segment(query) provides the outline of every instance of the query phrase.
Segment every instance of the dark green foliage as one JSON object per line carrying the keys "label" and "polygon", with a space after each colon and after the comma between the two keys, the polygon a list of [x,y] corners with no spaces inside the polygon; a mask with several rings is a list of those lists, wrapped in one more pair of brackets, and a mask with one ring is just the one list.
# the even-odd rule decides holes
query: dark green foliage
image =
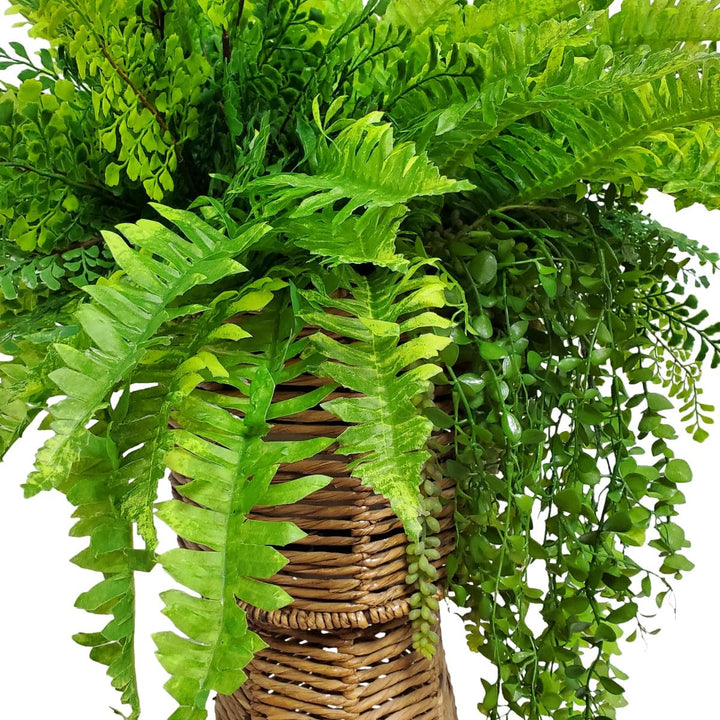
{"label": "dark green foliage", "polygon": [[[388,499],[405,526],[415,648],[427,656],[434,652],[440,472],[457,481],[457,549],[448,562],[450,593],[465,608],[468,643],[497,666],[497,679],[483,679],[479,710],[490,718],[602,720],[623,704],[623,673],[614,663],[622,642],[649,631],[648,599],[661,605],[675,579],[693,567],[676,514],[691,467],[672,450],[678,409],[684,429],[703,442],[713,409],[701,399],[700,367],[720,365],[720,326],[693,294],[717,268],[718,255],[646,218],[637,208],[652,187],[674,195],[677,205],[718,206],[720,11],[704,0],[628,0],[611,16],[607,0],[369,0],[263,0],[227,3],[222,0],[15,0],[13,8],[50,47],[32,58],[18,42],[0,52],[0,69],[17,71],[0,91],[0,353],[0,457],[39,414],[53,435],[40,451],[26,493],[57,487],[76,506],[73,534],[89,537],[89,546],[73,561],[104,576],[77,600],[80,608],[112,616],[103,631],[75,636],[104,665],[134,719],[140,714],[133,664],[134,573],[160,564],[191,591],[164,593],[165,611],[180,632],[156,635],[159,658],[171,676],[166,687],[179,704],[172,719],[203,720],[210,691],[230,693],[244,680],[244,667],[260,645],[236,600],[269,610],[292,600],[267,581],[285,561],[279,548],[301,537],[295,525],[248,520],[253,505],[293,503],[328,481],[317,476],[272,485],[277,465],[324,450],[327,440],[275,441],[268,436],[274,420],[321,404],[349,426],[338,440],[356,476]],[[332,381],[305,397],[272,402],[275,386],[305,371]],[[157,551],[157,518],[207,551],[183,549]],[[186,500],[156,504],[158,483],[169,468],[190,480],[178,490]],[[433,388],[439,382],[452,388],[454,413],[433,406]],[[323,402],[338,385],[360,395]],[[641,565],[638,548],[654,549],[656,561]],[[455,438],[450,447],[432,438],[433,430]]]}
{"label": "dark green foliage", "polygon": [[[696,279],[685,267],[689,254],[716,265],[717,258],[632,210],[584,201],[563,207],[527,208],[514,218],[495,212],[471,228],[447,231],[456,250],[473,258],[468,262],[446,255],[465,277],[473,319],[456,385],[459,399],[456,460],[449,463],[462,489],[457,514],[460,544],[451,564],[455,574],[454,597],[471,608],[467,623],[469,644],[499,666],[497,683],[486,683],[482,710],[492,717],[503,698],[515,713],[568,717],[574,712],[611,715],[622,700],[613,655],[620,653],[617,641],[624,633],[631,639],[648,630],[637,600],[654,594],[661,605],[669,586],[661,574],[677,575],[693,566],[683,554],[686,538],[673,519],[684,498],[679,484],[692,478],[686,461],[675,458],[669,443],[677,435],[665,412],[679,406],[688,431],[702,441],[710,407],[699,402],[696,382],[703,357],[710,351],[717,357],[718,327],[703,327],[704,313],[689,317],[696,300],[688,291]],[[634,550],[648,543],[660,553],[657,568],[644,568]],[[543,566],[548,587],[533,587],[528,582]],[[443,257],[444,237],[437,235],[434,246]]]}

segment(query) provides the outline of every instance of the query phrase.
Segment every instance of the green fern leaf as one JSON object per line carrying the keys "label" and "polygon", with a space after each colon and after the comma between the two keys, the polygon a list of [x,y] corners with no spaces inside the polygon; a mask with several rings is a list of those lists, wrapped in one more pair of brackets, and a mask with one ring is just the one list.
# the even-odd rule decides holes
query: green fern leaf
{"label": "green fern leaf", "polygon": [[388,5],[383,17],[387,21],[410,29],[414,35],[418,35],[432,25],[435,30],[442,18],[446,15],[447,11],[455,5],[454,0],[393,0]]}
{"label": "green fern leaf", "polygon": [[12,361],[0,363],[0,460],[19,438],[35,417],[44,407],[44,403],[50,395],[49,382],[47,378],[48,372],[55,368],[55,358],[30,344],[23,344],[22,354]]}
{"label": "green fern leaf", "polygon": [[267,215],[275,214],[301,201],[290,213],[291,218],[306,217],[341,200],[348,200],[343,208],[335,214],[335,223],[340,224],[359,208],[390,207],[407,202],[416,197],[437,195],[471,189],[469,182],[452,180],[441,176],[436,167],[429,163],[425,155],[416,155],[413,143],[394,144],[392,125],[380,122],[383,113],[375,112],[349,125],[330,142],[319,142],[316,151],[315,171],[310,175],[295,173],[281,173],[258,179],[250,186],[257,190],[266,188],[277,190],[264,204]]}
{"label": "green fern leaf", "polygon": [[268,610],[279,608],[293,600],[283,590],[265,582],[288,562],[274,547],[296,541],[305,535],[292,523],[248,520],[246,516],[254,506],[296,500],[330,481],[328,477],[300,479],[293,488],[279,492],[270,485],[279,463],[300,461],[328,447],[332,440],[327,438],[298,441],[264,442],[269,426],[266,421],[270,412],[275,383],[271,370],[261,363],[223,378],[223,382],[247,393],[242,419],[212,401],[225,402],[225,398],[206,391],[186,398],[172,416],[182,429],[174,432],[176,447],[167,457],[171,469],[193,479],[178,490],[200,507],[175,500],[159,504],[158,514],[178,535],[207,547],[213,552],[178,549],[164,553],[159,560],[167,571],[179,582],[198,594],[193,596],[177,590],[164,593],[165,613],[187,637],[168,632],[155,634],[160,662],[172,676],[165,687],[181,706],[171,718],[206,718],[205,703],[211,690],[231,695],[245,679],[243,668],[264,644],[247,626],[244,611],[238,606],[237,598]]}
{"label": "green fern leaf", "polygon": [[277,228],[295,241],[296,245],[324,258],[332,265],[372,262],[380,266],[401,269],[407,265],[407,261],[395,252],[395,244],[400,225],[408,210],[400,204],[389,207],[374,207],[366,211],[361,216],[353,215],[340,224],[334,222],[335,214],[330,207],[309,217],[292,220],[280,221],[276,223]]}
{"label": "green fern leaf", "polygon": [[[325,138],[318,141],[313,160],[313,174],[281,173],[261,178],[250,184],[249,192],[271,192],[263,198],[263,212],[269,217],[286,211],[290,221],[275,223],[279,230],[285,230],[290,238],[310,251],[330,258],[332,262],[370,262],[393,267],[403,264],[402,259],[394,254],[394,242],[399,223],[407,212],[405,204],[414,198],[472,189],[471,183],[444,178],[424,154],[416,155],[413,143],[394,144],[392,125],[380,122],[382,114],[376,112],[350,124],[331,141]],[[339,201],[346,202],[340,211],[331,209]],[[360,208],[365,208],[365,213],[359,218],[353,215]]]}
{"label": "green fern leaf", "polygon": [[128,720],[136,720],[141,715],[134,661],[135,603],[134,574],[136,570],[149,571],[152,566],[152,558],[147,552],[133,549],[133,527],[119,512],[119,500],[126,484],[115,475],[118,460],[116,447],[110,438],[87,434],[84,439],[81,459],[72,467],[72,472],[60,488],[76,508],[73,516],[78,520],[69,533],[75,537],[90,537],[90,545],[71,561],[80,567],[103,573],[103,580],[77,598],[76,607],[97,614],[111,615],[112,619],[100,632],[74,634],[75,641],[90,648],[90,657],[106,666],[114,687],[121,692],[122,701],[130,706],[132,711]]}
{"label": "green fern leaf", "polygon": [[154,386],[131,391],[127,390],[127,408],[124,415],[115,419],[118,424],[116,441],[123,456],[118,472],[129,484],[121,504],[123,516],[137,523],[138,531],[151,551],[156,547],[157,541],[153,517],[153,505],[157,496],[157,486],[166,469],[165,457],[173,446],[173,437],[168,425],[171,410],[204,379],[203,370],[212,373],[219,365],[214,353],[224,346],[234,349],[238,340],[248,335],[238,325],[225,322],[238,313],[254,313],[260,311],[272,300],[274,292],[286,286],[284,282],[264,278],[249,284],[237,292],[227,291],[215,298],[203,311],[183,320],[175,320],[159,332],[162,336],[171,338],[169,345],[157,348],[144,358],[143,369],[138,381],[151,382]]}
{"label": "green fern leaf", "polygon": [[22,434],[36,416],[45,408],[47,400],[53,395],[54,387],[48,376],[59,365],[59,358],[52,348],[52,343],[61,340],[68,341],[77,334],[77,327],[71,323],[72,300],[53,298],[42,303],[28,312],[21,312],[3,320],[0,332],[0,352],[11,356],[10,361],[0,363],[0,460]]}
{"label": "green fern leaf", "polygon": [[[493,205],[506,203],[521,204],[567,192],[579,181],[616,182],[631,185],[637,190],[653,185],[653,165],[650,172],[646,171],[649,146],[660,133],[671,135],[678,128],[695,125],[720,116],[718,63],[707,61],[702,63],[700,75],[695,67],[670,73],[645,85],[580,105],[551,109],[544,114],[551,126],[550,133],[518,122],[493,141],[481,147],[476,154],[475,167],[484,180],[489,202]],[[676,149],[677,143],[669,142],[669,148]]]}
{"label": "green fern leaf", "polygon": [[134,225],[121,225],[120,229],[142,252],[132,248],[116,233],[105,232],[104,237],[125,275],[120,281],[86,288],[93,301],[80,306],[75,315],[92,344],[85,353],[67,345],[55,346],[64,364],[49,376],[66,397],[53,407],[51,427],[56,433],[38,452],[35,472],[29,478],[26,487],[28,494],[57,485],[67,475],[76,457],[88,424],[98,410],[107,404],[110,393],[120,381],[127,379],[152,344],[160,326],[174,315],[170,308],[183,294],[200,284],[209,284],[245,269],[233,258],[259,239],[269,229],[263,224],[252,225],[236,237],[227,238],[191,213],[155,205],[158,212],[182,230],[187,240],[157,222],[143,220]]}
{"label": "green fern leaf", "polygon": [[[594,3],[581,0],[489,0],[491,1],[463,8],[462,22],[463,26],[462,32],[464,39],[481,37],[503,27],[531,26],[549,19],[565,20],[593,9]],[[457,33],[454,38],[460,40]]]}
{"label": "green fern leaf", "polygon": [[[361,397],[335,399],[322,405],[343,421],[354,424],[338,438],[344,454],[361,455],[352,465],[354,475],[389,501],[411,539],[417,539],[421,530],[418,518],[421,513],[419,486],[421,469],[429,455],[424,449],[433,427],[413,402],[419,394],[428,391],[430,380],[440,372],[440,367],[432,362],[450,342],[450,338],[432,331],[446,331],[453,323],[433,311],[445,305],[446,282],[435,276],[417,276],[417,267],[404,276],[380,272],[367,279],[346,268],[340,274],[342,286],[351,292],[352,299],[333,299],[318,280],[317,290],[301,293],[306,305],[300,312],[307,322],[356,340],[351,344],[343,344],[320,332],[312,337],[313,348],[325,359],[318,367],[318,373],[330,377],[340,385],[361,393]],[[338,316],[327,310],[338,310],[350,317]],[[412,338],[401,340],[411,330]]]}
{"label": "green fern leaf", "polygon": [[[601,13],[593,13],[579,19],[561,23],[554,21],[516,30],[499,29],[482,49],[478,60],[485,76],[480,88],[469,97],[452,94],[445,99],[434,97],[421,121],[413,123],[410,108],[418,103],[417,92],[400,108],[403,118],[408,114],[409,137],[422,136],[432,159],[444,172],[457,174],[461,165],[474,166],[474,153],[517,121],[551,111],[561,115],[574,107],[631,91],[680,72],[697,72],[709,58],[708,52],[690,53],[684,49],[664,50],[649,55],[645,47],[628,55],[607,45],[596,47],[597,35],[588,27]],[[537,68],[544,63],[544,68],[539,75]]]}
{"label": "green fern leaf", "polygon": [[700,43],[720,40],[720,11],[715,3],[698,0],[624,0],[619,11],[613,14],[605,13],[595,26],[599,42],[604,42],[616,48],[633,48],[644,45],[656,50],[681,46],[686,48],[705,49]]}

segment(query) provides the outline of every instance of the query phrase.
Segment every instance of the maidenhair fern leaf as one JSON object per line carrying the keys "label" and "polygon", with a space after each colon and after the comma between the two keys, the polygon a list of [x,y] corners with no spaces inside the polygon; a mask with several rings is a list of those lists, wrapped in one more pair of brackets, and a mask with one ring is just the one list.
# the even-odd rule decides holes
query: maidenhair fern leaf
{"label": "maidenhair fern leaf", "polygon": [[189,212],[155,205],[158,212],[182,230],[185,239],[158,222],[142,220],[133,225],[123,225],[119,228],[138,249],[132,248],[117,233],[105,232],[104,237],[125,276],[115,283],[104,283],[86,288],[93,301],[80,306],[75,316],[91,341],[91,347],[83,352],[67,345],[55,346],[64,364],[49,376],[65,396],[51,411],[51,427],[56,433],[38,452],[36,468],[25,487],[28,495],[56,485],[69,473],[88,424],[98,410],[107,404],[111,392],[119,382],[127,378],[156,339],[157,330],[171,317],[170,305],[196,285],[209,284],[245,269],[233,257],[257,241],[268,230],[265,224],[251,225],[236,237],[228,238]]}
{"label": "maidenhair fern leaf", "polygon": [[186,637],[167,632],[155,634],[160,662],[172,676],[165,687],[180,705],[171,720],[201,719],[206,717],[205,706],[210,690],[231,695],[245,679],[243,668],[264,644],[257,635],[248,629],[244,611],[238,606],[237,598],[269,611],[284,606],[292,600],[285,591],[265,582],[288,562],[274,547],[296,541],[306,535],[292,523],[249,520],[246,516],[255,505],[293,502],[330,481],[326,476],[299,479],[287,493],[270,485],[279,463],[300,461],[326,448],[333,440],[328,438],[294,441],[264,441],[276,381],[266,365],[260,364],[231,372],[222,382],[248,394],[242,418],[221,406],[225,398],[207,391],[186,398],[172,416],[181,429],[174,432],[176,447],[168,456],[168,463],[175,472],[194,479],[178,488],[181,494],[198,505],[175,500],[159,504],[158,516],[184,538],[209,548],[211,552],[181,548],[164,553],[159,560],[170,575],[198,595],[175,591],[164,592],[165,612]]}
{"label": "maidenhair fern leaf", "polygon": [[439,276],[418,274],[416,267],[405,275],[379,272],[367,279],[346,268],[340,274],[341,286],[352,294],[351,300],[332,297],[318,280],[317,290],[301,293],[305,304],[300,313],[307,322],[354,340],[353,344],[342,344],[322,332],[312,336],[312,346],[325,360],[318,366],[318,372],[333,379],[340,385],[360,393],[361,397],[339,398],[325,403],[323,407],[351,425],[338,439],[343,453],[361,456],[351,464],[354,475],[387,499],[402,522],[409,537],[416,540],[421,530],[418,518],[422,512],[419,489],[422,466],[429,456],[424,448],[433,426],[412,401],[431,387],[430,380],[440,372],[440,367],[433,361],[450,342],[447,332],[453,323],[434,312],[445,305],[446,284]]}

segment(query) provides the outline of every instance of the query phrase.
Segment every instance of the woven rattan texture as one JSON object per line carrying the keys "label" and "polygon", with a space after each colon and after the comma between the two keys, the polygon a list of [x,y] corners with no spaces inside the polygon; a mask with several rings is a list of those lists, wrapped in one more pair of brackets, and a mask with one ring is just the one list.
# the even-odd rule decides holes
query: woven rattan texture
{"label": "woven rattan texture", "polygon": [[[291,605],[271,613],[252,607],[246,607],[249,618],[284,627],[315,630],[363,627],[407,616],[409,609],[408,600],[414,589],[403,581],[407,571],[405,547],[407,541],[401,525],[387,501],[349,475],[347,457],[333,453],[336,447],[332,445],[324,452],[301,462],[281,466],[273,482],[285,482],[304,475],[325,474],[334,478],[327,487],[290,506],[256,508],[249,517],[259,519],[295,522],[308,535],[300,541],[281,550],[290,562],[270,580],[285,589],[295,600]],[[290,417],[276,419],[268,440],[279,440],[285,438],[336,437],[347,427],[318,406]],[[439,519],[441,528],[440,560],[434,561],[442,581],[445,570],[445,559],[454,547],[454,530],[452,512],[454,484],[445,478],[440,484],[447,502]],[[291,382],[276,389],[275,400],[284,400],[313,389],[325,381],[310,375],[301,375]],[[172,479],[177,486],[188,480],[175,474]],[[346,391],[335,391],[328,398],[351,395]],[[222,386],[214,385],[214,391],[227,390]],[[199,547],[191,543],[180,540],[187,547]],[[436,439],[449,439],[447,435]]]}
{"label": "woven rattan texture", "polygon": [[441,644],[431,661],[411,650],[413,629],[408,622],[401,619],[373,627],[328,632],[289,630],[259,623],[253,626],[269,646],[256,655],[246,670],[249,678],[234,695],[216,697],[216,720],[457,720],[454,699]]}

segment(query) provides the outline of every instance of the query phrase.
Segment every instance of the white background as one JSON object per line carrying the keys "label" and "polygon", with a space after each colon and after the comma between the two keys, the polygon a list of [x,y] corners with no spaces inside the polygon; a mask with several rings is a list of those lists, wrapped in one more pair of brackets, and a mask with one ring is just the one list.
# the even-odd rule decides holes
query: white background
{"label": "white background", "polygon": [[[37,431],[34,425],[0,465],[0,554],[3,579],[0,592],[0,639],[4,661],[0,684],[3,690],[2,717],[8,720],[46,718],[81,720],[109,720],[117,716],[108,708],[119,705],[117,693],[110,688],[102,666],[89,660],[86,650],[70,640],[74,632],[99,629],[98,618],[72,608],[76,596],[98,581],[94,574],[77,568],[67,560],[84,548],[84,541],[67,537],[72,507],[57,493],[46,493],[25,501],[19,486],[31,469],[35,450],[48,434]],[[720,629],[717,618],[718,590],[717,570],[720,485],[717,481],[720,435],[716,430],[704,445],[696,445],[680,430],[681,440],[675,443],[678,456],[690,460],[696,479],[686,488],[687,501],[679,520],[694,545],[687,553],[697,566],[676,588],[676,615],[668,607],[656,619],[664,627],[660,635],[629,645],[618,665],[631,676],[625,683],[630,706],[619,711],[619,720],[675,720],[679,718],[720,719],[720,703],[716,695],[720,672]],[[173,702],[161,688],[167,677],[154,658],[150,634],[170,625],[160,613],[159,592],[173,584],[158,568],[138,579],[139,607],[137,657],[143,713],[145,720],[162,720],[173,712]],[[479,717],[475,707],[480,697],[481,659],[466,649],[461,620],[447,607],[443,615],[443,635],[461,720]],[[653,192],[646,208],[656,219],[709,245],[713,249],[720,249],[717,239],[720,211],[710,212],[698,206],[675,213],[670,199]],[[710,290],[701,296],[701,304],[720,320],[720,278],[716,277]],[[720,373],[707,370],[704,400],[720,407]],[[12,26],[16,18],[0,16],[0,42],[25,39],[23,31]],[[174,546],[174,536],[168,531],[160,536],[166,550]],[[6,0],[0,0],[0,13],[8,6]]]}

